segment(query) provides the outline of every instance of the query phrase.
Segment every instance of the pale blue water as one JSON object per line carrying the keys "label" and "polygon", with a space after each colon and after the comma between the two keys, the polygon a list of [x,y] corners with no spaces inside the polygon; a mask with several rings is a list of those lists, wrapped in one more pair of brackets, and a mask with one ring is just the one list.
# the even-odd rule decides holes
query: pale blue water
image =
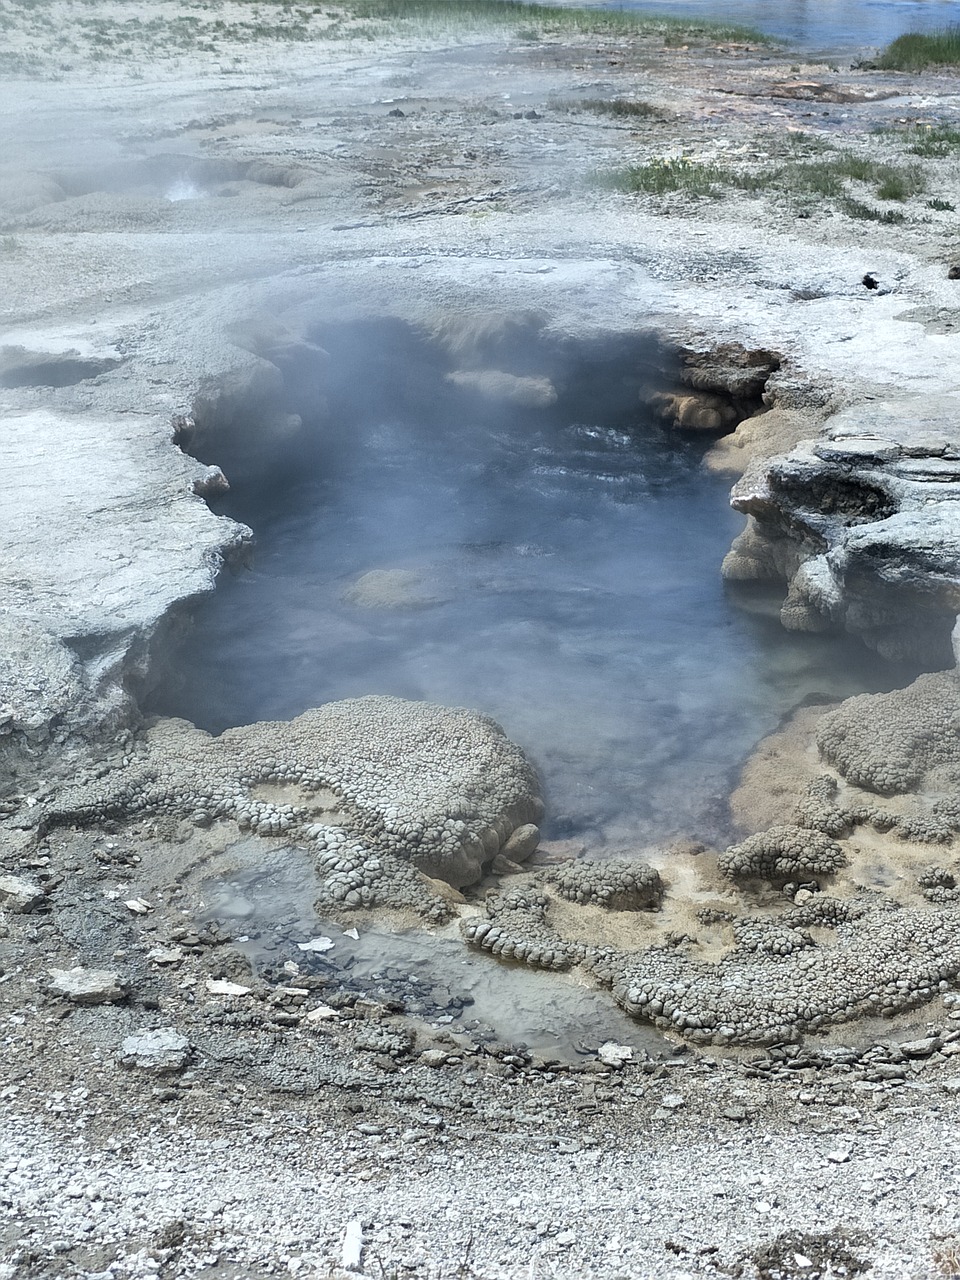
{"label": "pale blue water", "polygon": [[[294,489],[234,497],[231,511],[257,530],[258,545],[251,569],[230,575],[196,611],[196,629],[173,657],[174,676],[161,691],[154,709],[185,716],[214,731],[255,720],[287,717],[323,702],[376,692],[470,707],[492,714],[533,756],[546,781],[550,833],[582,837],[596,850],[639,845],[682,833],[722,839],[725,797],[740,761],[792,705],[809,693],[848,694],[891,679],[863,649],[820,637],[791,636],[774,617],[751,616],[730,603],[719,576],[720,561],[743,522],[728,506],[729,483],[700,469],[701,447],[664,432],[638,413],[633,424],[568,421],[559,410],[552,421],[495,424],[376,422],[352,428]],[[405,609],[358,607],[348,589],[364,572],[393,569],[419,572],[429,604]]]}
{"label": "pale blue water", "polygon": [[[885,45],[905,32],[928,32],[960,22],[960,0],[615,0],[597,6],[734,22],[752,26],[773,37],[818,50],[854,51]],[[588,5],[593,0],[575,0]]]}

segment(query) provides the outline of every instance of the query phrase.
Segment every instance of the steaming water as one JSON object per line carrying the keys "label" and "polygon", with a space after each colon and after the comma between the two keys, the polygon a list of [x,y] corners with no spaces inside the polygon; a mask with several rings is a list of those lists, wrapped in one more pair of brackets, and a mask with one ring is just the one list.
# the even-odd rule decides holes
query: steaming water
{"label": "steaming water", "polygon": [[818,49],[859,49],[885,45],[905,32],[929,32],[960,22],[959,0],[779,0],[776,4],[769,0],[621,0],[596,6],[740,23],[752,26],[773,37]]}
{"label": "steaming water", "polygon": [[175,203],[187,200],[200,199],[204,193],[195,183],[188,179],[182,178],[172,183],[165,192],[165,198],[169,201]]}
{"label": "steaming water", "polygon": [[[632,849],[678,834],[720,841],[726,834],[723,798],[742,759],[788,709],[809,694],[842,695],[878,686],[885,678],[860,650],[820,638],[790,636],[774,618],[747,615],[726,599],[719,575],[720,560],[743,522],[727,506],[728,482],[703,473],[698,449],[639,422],[633,429],[563,420],[538,427],[429,429],[402,422],[375,424],[343,441],[271,509],[267,494],[258,513],[245,498],[237,514],[255,524],[259,541],[252,569],[228,577],[197,610],[195,628],[173,658],[178,678],[161,691],[155,710],[187,716],[215,733],[230,725],[289,716],[326,701],[378,692],[472,707],[493,715],[533,757],[545,778],[548,814],[545,835],[580,838],[595,853]],[[373,570],[403,570],[410,576],[390,585],[410,607],[364,607],[349,595],[359,576]]]}

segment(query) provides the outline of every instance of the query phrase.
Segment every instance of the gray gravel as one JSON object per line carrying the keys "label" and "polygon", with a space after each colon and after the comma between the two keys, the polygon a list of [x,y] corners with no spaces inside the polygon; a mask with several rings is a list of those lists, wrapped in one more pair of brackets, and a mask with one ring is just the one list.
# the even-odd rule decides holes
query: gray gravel
{"label": "gray gravel", "polygon": [[[369,1133],[328,1131],[321,1105],[312,1115],[275,1110],[239,1115],[219,1137],[200,1134],[172,1111],[143,1125],[120,1121],[105,1148],[90,1139],[88,1118],[96,1099],[66,1095],[57,1122],[19,1112],[12,1099],[4,1116],[0,1185],[8,1238],[17,1237],[4,1276],[192,1275],[216,1266],[216,1276],[336,1275],[345,1230],[354,1218],[363,1221],[363,1274],[429,1277],[640,1277],[756,1273],[753,1256],[787,1233],[829,1238],[837,1251],[845,1239],[875,1277],[942,1276],[934,1257],[959,1230],[960,1138],[950,1110],[931,1110],[920,1097],[871,1117],[854,1108],[804,1115],[804,1121],[771,1132],[730,1121],[719,1130],[689,1114],[621,1134],[556,1135],[533,1122],[516,1132],[462,1134],[428,1111],[410,1114],[407,1124]],[[788,1257],[788,1274],[819,1274]],[[38,1254],[45,1259],[39,1271],[15,1262]]]}

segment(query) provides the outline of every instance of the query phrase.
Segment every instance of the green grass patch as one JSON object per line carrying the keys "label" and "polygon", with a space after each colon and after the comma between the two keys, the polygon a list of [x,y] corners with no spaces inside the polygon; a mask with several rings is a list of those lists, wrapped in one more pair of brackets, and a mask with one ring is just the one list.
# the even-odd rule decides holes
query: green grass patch
{"label": "green grass patch", "polygon": [[797,194],[835,199],[844,195],[847,181],[855,181],[872,186],[875,197],[881,200],[904,201],[925,191],[925,180],[921,169],[916,165],[899,166],[848,153],[840,153],[825,159],[807,163],[789,163],[774,171],[773,181],[783,189]]}
{"label": "green grass patch", "polygon": [[872,65],[877,70],[921,71],[932,66],[960,66],[960,25],[948,27],[930,34],[907,33],[892,42]]}
{"label": "green grass patch", "polygon": [[641,193],[659,195],[676,192],[699,196],[711,196],[719,194],[719,187],[733,185],[736,177],[732,172],[718,165],[681,159],[655,159],[646,163],[627,167],[607,176],[603,184],[613,189],[631,193]]}
{"label": "green grass patch", "polygon": [[665,113],[659,108],[647,102],[624,99],[590,99],[569,99],[552,104],[562,109],[586,111],[622,119],[663,119]]}
{"label": "green grass patch", "polygon": [[876,222],[889,225],[899,225],[905,221],[905,216],[902,212],[890,210],[879,211],[852,197],[845,197],[841,204],[842,211],[849,217],[856,220]]}
{"label": "green grass patch", "polygon": [[740,170],[718,163],[679,159],[658,159],[620,169],[601,180],[609,188],[635,194],[663,195],[680,192],[693,196],[718,197],[725,188],[753,194],[785,195],[796,198],[807,208],[816,203],[836,205],[853,218],[896,224],[905,220],[903,213],[873,209],[849,189],[852,182],[872,188],[873,199],[883,202],[902,202],[925,192],[925,179],[918,165],[897,166],[848,153],[836,153],[825,159],[788,161],[751,170]]}
{"label": "green grass patch", "polygon": [[905,129],[889,129],[880,131],[890,137],[905,142],[909,153],[922,158],[947,158],[960,148],[960,129],[945,125],[916,126]]}
{"label": "green grass patch", "polygon": [[665,36],[764,44],[772,41],[757,29],[742,24],[597,8],[530,3],[525,0],[340,0],[336,7],[357,18],[423,26],[498,27],[519,25],[518,32],[528,39],[544,34],[634,35],[661,34]]}
{"label": "green grass patch", "polygon": [[76,57],[114,63],[133,58],[174,58],[193,53],[230,58],[238,45],[376,41],[390,38],[455,40],[473,37],[533,43],[552,36],[623,41],[641,37],[690,43],[736,42],[755,45],[770,43],[760,32],[740,24],[642,14],[627,11],[512,0],[330,0],[318,5],[298,6],[290,0],[242,0],[228,5],[224,0],[191,0],[165,5],[162,14],[130,16],[126,9],[104,6],[100,0],[76,0],[62,12],[45,0],[0,0],[0,32],[17,32],[26,43],[23,54],[0,50],[0,75],[39,74],[46,60],[49,75],[68,47]]}

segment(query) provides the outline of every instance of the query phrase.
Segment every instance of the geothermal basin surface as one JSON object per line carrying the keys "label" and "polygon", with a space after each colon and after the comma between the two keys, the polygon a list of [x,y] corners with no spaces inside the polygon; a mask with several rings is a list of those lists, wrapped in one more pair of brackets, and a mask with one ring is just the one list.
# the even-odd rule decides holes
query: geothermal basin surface
{"label": "geothermal basin surface", "polygon": [[[911,841],[960,783],[925,774],[908,793],[878,797],[855,786],[857,753],[904,767],[952,741],[950,677],[839,709],[814,701],[910,680],[868,654],[780,624],[818,625],[817,598],[852,635],[887,651],[928,635],[946,667],[960,556],[956,508],[958,300],[955,261],[960,103],[955,72],[877,73],[846,52],[774,47],[718,31],[555,26],[539,14],[478,28],[458,0],[433,23],[221,0],[5,6],[0,253],[4,486],[0,696],[0,959],[4,1041],[0,1099],[0,1280],[404,1276],[425,1280],[690,1280],[690,1276],[943,1278],[958,1259],[959,909],[951,897],[960,839]],[[249,723],[378,689],[488,710],[533,757],[545,778],[544,841],[519,872],[507,854],[464,891],[409,876],[421,902],[335,913],[327,867],[305,829],[252,834],[233,804],[304,803],[295,784],[247,782],[280,740],[283,772],[311,766],[305,734],[325,721]],[[677,375],[723,374],[705,390],[732,396],[745,369],[730,354],[777,353],[759,416],[713,447],[726,478],[700,471],[701,445],[651,421],[639,399],[608,416],[598,396],[547,413],[389,411],[312,419],[303,404],[343,367],[332,359],[313,382],[302,361],[379,316],[433,337],[535,312],[548,331],[536,351],[581,350],[642,330],[684,353]],[[801,818],[830,822],[848,863],[757,882],[723,875],[727,799],[747,835]],[[475,948],[490,904],[524,947],[615,947],[609,966],[545,971]],[[562,885],[609,886],[623,852],[657,863],[665,891],[659,910],[620,910],[563,896]],[[700,1044],[688,1018],[751,1017],[780,1003],[788,1022],[757,1045]],[[244,461],[229,441],[280,442],[296,413],[318,447],[283,477]],[[805,1032],[789,995],[845,1016],[876,979],[902,995],[892,1017],[864,1016]],[[461,812],[464,753],[432,776],[425,815]],[[734,568],[775,573],[775,591],[726,598],[718,574],[735,534]],[[744,541],[725,491],[747,469],[739,490],[765,519]],[[816,744],[823,724],[856,743],[842,776]],[[240,730],[219,738],[142,714],[161,710]],[[526,371],[509,335],[482,369]],[[661,1021],[617,1007],[653,985]],[[834,3],[804,6],[805,23],[868,11]],[[345,733],[331,763],[362,764],[364,743]],[[233,491],[205,499],[209,465],[221,465]],[[783,22],[801,9],[768,5],[737,16]],[[954,6],[928,1],[897,9],[936,21]],[[658,189],[658,178],[705,178],[711,190]],[[191,452],[178,423],[221,435]],[[595,181],[630,169],[639,189]],[[359,1232],[360,1272],[340,1267]],[[254,529],[245,569],[237,524]],[[879,194],[893,168],[904,199]],[[896,628],[901,587],[912,625]]]}

